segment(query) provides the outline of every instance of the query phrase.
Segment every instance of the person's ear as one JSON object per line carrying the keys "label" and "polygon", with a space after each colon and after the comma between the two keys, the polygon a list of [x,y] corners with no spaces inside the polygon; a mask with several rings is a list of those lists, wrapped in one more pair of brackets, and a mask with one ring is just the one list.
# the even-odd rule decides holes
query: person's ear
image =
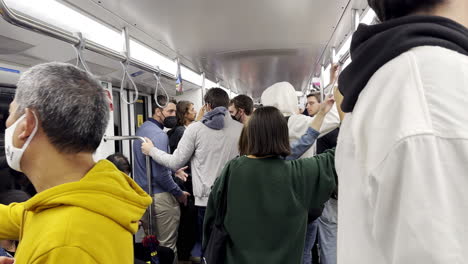
{"label": "person's ear", "polygon": [[18,136],[20,140],[24,141],[25,140],[32,134],[38,124],[38,120],[36,114],[31,109],[27,108],[25,110],[25,118],[18,124],[18,128],[17,128],[19,132]]}

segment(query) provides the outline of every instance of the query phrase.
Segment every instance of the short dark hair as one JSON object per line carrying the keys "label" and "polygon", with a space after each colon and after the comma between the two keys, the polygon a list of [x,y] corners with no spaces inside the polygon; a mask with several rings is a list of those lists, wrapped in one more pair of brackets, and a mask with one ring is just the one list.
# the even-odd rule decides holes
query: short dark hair
{"label": "short dark hair", "polygon": [[429,11],[441,4],[447,0],[368,0],[369,5],[376,13],[380,21],[385,21],[409,15],[415,12],[420,11]]}
{"label": "short dark hair", "polygon": [[211,108],[214,109],[218,107],[223,107],[228,108],[229,106],[229,97],[227,93],[227,92],[220,88],[215,87],[217,88],[212,88],[208,90],[208,91],[204,97],[204,100],[206,104],[210,105]]}
{"label": "short dark hair", "polygon": [[231,106],[232,104],[238,109],[243,109],[246,115],[251,115],[253,111],[253,101],[249,96],[245,95],[239,95],[235,97],[230,101]]}
{"label": "short dark hair", "polygon": [[179,101],[176,106],[176,113],[177,121],[179,126],[184,126],[185,124],[185,115],[189,112],[190,108],[193,104],[192,102],[188,101]]}
{"label": "short dark hair", "polygon": [[308,96],[307,94],[307,98],[314,97],[316,98],[319,103],[321,103],[321,96],[320,92],[314,92],[310,93]]}
{"label": "short dark hair", "polygon": [[119,153],[115,153],[107,157],[107,161],[108,160],[114,164],[119,170],[127,174],[131,173],[132,170],[131,167],[129,160],[123,154]]}
{"label": "short dark hair", "polygon": [[263,157],[271,155],[278,156],[287,156],[291,153],[290,149],[288,127],[286,120],[279,110],[277,108],[270,106],[266,106],[256,110],[249,121],[247,127],[248,155],[253,155],[259,157]]}
{"label": "short dark hair", "polygon": [[[162,109],[160,106],[166,106],[166,105],[168,101],[168,97],[167,97],[163,95],[158,95],[156,98],[158,105],[154,99],[154,97],[152,97],[152,114],[154,114],[157,108],[158,109]],[[177,104],[176,100],[172,99],[169,99],[169,103],[172,103]],[[159,107],[158,104],[160,105]]]}

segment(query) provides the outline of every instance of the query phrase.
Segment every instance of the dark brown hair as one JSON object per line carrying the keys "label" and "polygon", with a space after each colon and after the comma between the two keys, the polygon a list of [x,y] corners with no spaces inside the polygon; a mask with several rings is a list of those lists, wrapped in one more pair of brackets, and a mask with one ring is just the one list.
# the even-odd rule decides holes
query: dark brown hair
{"label": "dark brown hair", "polygon": [[385,21],[409,15],[415,12],[422,11],[429,11],[433,9],[438,5],[447,1],[445,0],[368,0],[369,5],[376,13],[380,21]]}
{"label": "dark brown hair", "polygon": [[308,96],[307,94],[307,98],[311,97],[315,97],[320,104],[321,102],[321,96],[320,92],[314,92],[310,93]]}
{"label": "dark brown hair", "polygon": [[192,102],[188,101],[179,101],[176,106],[176,110],[177,124],[179,126],[184,126],[185,124],[185,115],[189,112],[190,108],[193,104]]}
{"label": "dark brown hair", "polygon": [[248,143],[247,132],[247,128],[248,127],[244,126],[241,132],[241,133],[238,144],[239,152],[240,156],[247,155],[248,153]]}
{"label": "dark brown hair", "polygon": [[119,170],[127,174],[130,174],[132,170],[131,166],[128,160],[123,154],[119,153],[115,153],[107,157],[107,161],[108,160],[114,164]]}
{"label": "dark brown hair", "polygon": [[[160,107],[161,106],[167,106],[166,104],[168,103],[168,99],[166,96],[162,95],[158,95],[156,99],[159,105],[160,105],[159,107],[156,103],[156,102],[154,99],[154,97],[152,97],[152,114],[155,114],[156,109],[164,109]],[[172,103],[177,104],[177,101],[173,99],[169,99],[169,103]]]}
{"label": "dark brown hair", "polygon": [[247,133],[248,149],[247,154],[256,156],[257,157],[263,157],[272,155],[277,156],[286,156],[290,155],[289,135],[287,123],[285,118],[277,108],[270,106],[266,106],[256,110],[249,121],[247,127]]}
{"label": "dark brown hair", "polygon": [[220,88],[213,88],[209,89],[204,97],[205,104],[206,104],[210,105],[211,109],[214,109],[218,107],[223,107],[228,108],[229,106],[229,97],[227,93],[227,92]]}
{"label": "dark brown hair", "polygon": [[231,106],[232,104],[234,105],[236,109],[243,109],[246,115],[250,116],[252,114],[253,110],[253,105],[254,107],[253,101],[249,96],[245,95],[239,95],[235,97],[230,101]]}

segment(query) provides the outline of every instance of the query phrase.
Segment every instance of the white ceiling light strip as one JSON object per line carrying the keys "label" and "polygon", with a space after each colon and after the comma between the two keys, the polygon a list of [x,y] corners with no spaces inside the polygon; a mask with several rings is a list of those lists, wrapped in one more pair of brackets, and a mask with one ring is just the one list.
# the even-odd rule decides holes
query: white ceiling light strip
{"label": "white ceiling light strip", "polygon": [[88,39],[114,50],[118,51],[122,51],[121,33],[115,30],[110,27],[96,21],[65,5],[53,0],[36,0],[32,1],[28,0],[5,0],[8,6],[18,11],[30,16],[61,28],[70,32],[81,32],[84,38]]}
{"label": "white ceiling light strip", "polygon": [[183,79],[197,85],[201,87],[203,79],[201,74],[198,74],[190,69],[182,65],[181,67],[181,71],[182,77]]}
{"label": "white ceiling light strip", "polygon": [[205,81],[205,85],[206,89],[210,89],[216,87],[218,87],[217,83],[214,82],[206,78]]}
{"label": "white ceiling light strip", "polygon": [[[97,21],[64,4],[54,0],[5,0],[6,4],[11,8],[16,10],[29,16],[71,32],[81,32],[84,38],[95,42],[116,51],[122,52],[122,46],[121,33],[111,27]],[[176,62],[160,54],[156,51],[131,38],[130,45],[131,57],[146,64],[158,67],[165,72],[175,76],[177,67]],[[203,83],[201,75],[182,65],[181,70],[183,79],[199,86]]]}
{"label": "white ceiling light strip", "polygon": [[177,70],[177,66],[176,62],[162,55],[150,48],[138,42],[131,38],[130,45],[131,57],[135,59],[154,66],[159,68],[164,71],[175,76]]}

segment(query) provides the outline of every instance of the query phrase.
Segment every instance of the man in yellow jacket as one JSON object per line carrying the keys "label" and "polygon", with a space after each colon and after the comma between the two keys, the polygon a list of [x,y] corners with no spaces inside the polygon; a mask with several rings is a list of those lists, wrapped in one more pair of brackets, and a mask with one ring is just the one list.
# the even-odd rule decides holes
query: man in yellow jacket
{"label": "man in yellow jacket", "polygon": [[25,203],[15,203],[8,206],[0,205],[0,239],[12,239],[21,241],[15,257],[15,264],[66,263],[133,263],[133,244],[132,235],[137,229],[139,221],[152,199],[131,179],[106,160],[94,163],[92,155],[99,145],[107,125],[109,117],[109,108],[103,88],[92,76],[72,65],[60,63],[48,63],[33,67],[22,75],[18,83],[15,98],[10,107],[10,112],[5,133],[5,145],[7,162],[11,168],[26,174],[39,193]]}

